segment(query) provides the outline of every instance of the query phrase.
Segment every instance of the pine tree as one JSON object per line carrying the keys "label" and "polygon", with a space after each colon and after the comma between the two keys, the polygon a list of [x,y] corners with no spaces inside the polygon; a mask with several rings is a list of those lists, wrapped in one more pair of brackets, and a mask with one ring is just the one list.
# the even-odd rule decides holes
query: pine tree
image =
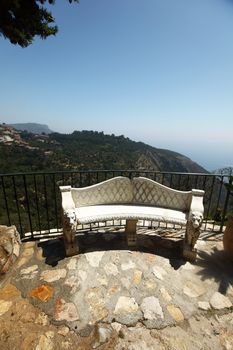
{"label": "pine tree", "polygon": [[[52,15],[43,5],[47,2],[52,5],[55,4],[55,0],[0,0],[0,35],[4,36],[7,40],[8,38],[12,44],[17,44],[22,47],[26,47],[31,44],[35,36],[37,35],[43,39],[46,39],[48,36],[56,34],[58,30],[57,26],[53,25],[55,20]],[[68,0],[70,3],[75,2],[80,2],[77,0]]]}

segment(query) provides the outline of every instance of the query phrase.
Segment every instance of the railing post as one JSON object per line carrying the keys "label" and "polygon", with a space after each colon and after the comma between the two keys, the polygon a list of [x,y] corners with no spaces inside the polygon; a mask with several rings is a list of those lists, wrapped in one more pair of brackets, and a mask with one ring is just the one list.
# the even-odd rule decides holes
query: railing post
{"label": "railing post", "polygon": [[26,179],[26,175],[24,173],[23,178],[24,190],[26,201],[27,212],[29,221],[29,225],[31,234],[31,238],[34,238],[32,223],[31,216],[29,201],[28,191]]}
{"label": "railing post", "polygon": [[228,186],[226,187],[227,189],[226,199],[225,200],[223,212],[221,224],[220,228],[220,232],[222,232],[225,220],[225,215],[226,217],[228,205],[231,192],[230,188],[228,188],[232,185],[233,179],[233,177],[231,176],[229,176]]}
{"label": "railing post", "polygon": [[5,186],[4,180],[2,175],[1,177],[2,187],[3,190],[4,200],[6,208],[7,215],[8,221],[9,226],[11,226],[11,220],[9,210],[7,198]]}

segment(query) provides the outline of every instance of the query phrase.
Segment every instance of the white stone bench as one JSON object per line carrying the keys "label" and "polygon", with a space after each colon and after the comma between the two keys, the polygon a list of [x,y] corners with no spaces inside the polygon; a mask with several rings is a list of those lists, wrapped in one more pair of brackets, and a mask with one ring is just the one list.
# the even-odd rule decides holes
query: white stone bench
{"label": "white stone bench", "polygon": [[136,245],[136,225],[138,220],[148,220],[181,225],[186,227],[186,231],[183,248],[183,256],[188,259],[194,260],[196,256],[196,252],[194,246],[200,234],[200,229],[204,213],[203,200],[204,191],[194,189],[191,191],[178,191],[165,186],[150,179],[142,177],[136,177],[131,180],[125,177],[116,177],[91,186],[80,188],[73,188],[70,186],[60,186],[62,198],[63,220],[63,230],[66,253],[69,256],[79,253],[79,248],[75,242],[75,236],[77,225],[101,222],[111,220],[126,220],[126,232],[128,245],[131,247]]}

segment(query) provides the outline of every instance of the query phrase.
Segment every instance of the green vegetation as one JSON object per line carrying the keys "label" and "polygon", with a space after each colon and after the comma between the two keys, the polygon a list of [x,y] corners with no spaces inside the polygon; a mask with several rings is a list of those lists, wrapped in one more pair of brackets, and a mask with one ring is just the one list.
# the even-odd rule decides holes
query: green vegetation
{"label": "green vegetation", "polygon": [[121,169],[150,170],[192,172],[207,172],[203,168],[186,157],[182,155],[172,151],[154,148],[141,142],[135,142],[123,136],[106,135],[102,132],[92,131],[75,131],[71,134],[52,133],[48,135],[37,135],[25,131],[20,132],[21,142],[8,144],[0,143],[0,165],[1,173],[35,171],[61,170],[106,169],[110,169],[117,170]]}

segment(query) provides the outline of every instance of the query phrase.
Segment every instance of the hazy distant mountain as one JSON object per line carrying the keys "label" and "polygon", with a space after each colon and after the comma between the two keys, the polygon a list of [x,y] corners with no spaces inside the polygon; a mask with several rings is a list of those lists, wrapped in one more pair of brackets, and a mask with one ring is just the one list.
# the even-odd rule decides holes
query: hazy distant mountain
{"label": "hazy distant mountain", "polygon": [[30,132],[36,134],[43,134],[41,133],[49,134],[53,132],[54,131],[50,130],[48,126],[44,124],[32,123],[17,123],[15,124],[8,124],[10,125],[16,129],[21,131],[25,131]]}

